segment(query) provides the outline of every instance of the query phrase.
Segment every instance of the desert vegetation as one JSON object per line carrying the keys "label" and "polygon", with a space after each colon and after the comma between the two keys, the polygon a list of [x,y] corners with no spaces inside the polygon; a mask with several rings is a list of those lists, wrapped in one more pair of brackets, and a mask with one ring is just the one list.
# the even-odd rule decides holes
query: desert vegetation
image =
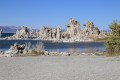
{"label": "desert vegetation", "polygon": [[28,51],[27,55],[33,56],[37,56],[44,55],[44,44],[43,43],[39,41],[39,43],[38,41],[35,45],[31,45],[31,43],[30,42],[26,43],[26,50]]}
{"label": "desert vegetation", "polygon": [[116,56],[120,55],[120,23],[118,21],[114,21],[111,25],[109,25],[112,32],[110,36],[106,42],[105,46],[106,46],[107,57],[108,56]]}

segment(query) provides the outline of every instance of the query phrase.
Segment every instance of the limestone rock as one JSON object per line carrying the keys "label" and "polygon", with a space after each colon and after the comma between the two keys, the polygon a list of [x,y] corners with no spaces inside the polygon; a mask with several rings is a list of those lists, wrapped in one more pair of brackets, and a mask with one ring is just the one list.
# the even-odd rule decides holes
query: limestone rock
{"label": "limestone rock", "polygon": [[28,31],[27,27],[23,26],[20,31],[20,35],[25,35],[29,32]]}
{"label": "limestone rock", "polygon": [[54,29],[47,27],[44,26],[39,32],[39,37],[43,39],[55,39],[59,40],[61,37],[61,29],[59,25],[56,29]]}
{"label": "limestone rock", "polygon": [[22,26],[21,30],[17,30],[16,34],[14,36],[18,39],[23,37],[27,37],[29,32],[28,31],[27,27],[23,26]]}
{"label": "limestone rock", "polygon": [[32,28],[32,26],[29,31],[28,31],[27,27],[24,27],[24,26],[20,29],[22,30],[17,30],[16,34],[14,36],[6,38],[9,39],[34,39],[32,38],[43,40],[51,40],[56,42],[59,41],[66,42],[85,41],[93,41],[98,38],[104,38],[106,37],[106,33],[103,32],[96,27],[93,22],[88,21],[82,26],[84,26],[83,30],[80,30],[80,23],[74,19],[72,18],[70,18],[70,20],[68,22],[66,27],[68,28],[64,31],[63,32],[60,26],[57,26],[57,28],[51,28],[46,26],[42,26],[44,27],[38,31],[34,32]]}
{"label": "limestone rock", "polygon": [[56,36],[57,40],[60,40],[61,38],[61,27],[59,26],[57,26],[57,32]]}
{"label": "limestone rock", "polygon": [[87,21],[85,25],[84,23],[84,27],[83,30],[80,30],[80,26],[79,22],[75,20],[72,18],[71,18],[67,24],[67,30],[63,32],[61,30],[60,26],[56,26],[58,27],[55,29],[54,29],[47,27],[43,27],[39,32],[39,36],[41,39],[52,40],[57,40],[57,41],[61,40],[65,42],[66,41],[70,41],[68,42],[74,41],[72,42],[77,41],[93,41],[95,37],[96,38],[102,38],[103,34],[103,32],[102,32],[96,27],[95,27],[93,22]]}
{"label": "limestone rock", "polygon": [[67,31],[66,32],[69,36],[71,38],[74,36],[79,34],[80,30],[80,25],[78,21],[76,21],[72,18],[71,18],[68,23],[67,26]]}
{"label": "limestone rock", "polygon": [[26,46],[22,45],[15,43],[13,46],[12,44],[8,51],[5,52],[5,54],[9,54],[11,56],[18,56],[22,55],[25,48],[25,47]]}
{"label": "limestone rock", "polygon": [[48,27],[46,27],[44,26],[39,32],[39,37],[45,39],[49,39],[47,38],[51,37],[52,31],[52,29]]}
{"label": "limestone rock", "polygon": [[97,27],[95,27],[93,22],[87,21],[86,24],[84,24],[83,34],[86,36],[93,37],[98,37],[99,36],[101,32],[100,31]]}

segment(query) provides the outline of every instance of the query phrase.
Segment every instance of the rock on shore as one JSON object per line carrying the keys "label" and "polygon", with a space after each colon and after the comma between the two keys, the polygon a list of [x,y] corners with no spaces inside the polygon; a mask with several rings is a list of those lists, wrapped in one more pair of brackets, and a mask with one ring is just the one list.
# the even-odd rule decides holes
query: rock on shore
{"label": "rock on shore", "polygon": [[15,44],[10,46],[9,50],[5,51],[6,52],[2,55],[6,57],[11,57],[20,56],[26,54],[25,45],[21,45],[16,43]]}

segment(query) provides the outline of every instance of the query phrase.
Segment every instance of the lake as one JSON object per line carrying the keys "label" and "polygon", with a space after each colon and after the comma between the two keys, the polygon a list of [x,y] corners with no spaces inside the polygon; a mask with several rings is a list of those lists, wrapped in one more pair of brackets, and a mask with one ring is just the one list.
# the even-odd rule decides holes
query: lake
{"label": "lake", "polygon": [[2,33],[1,37],[4,38],[10,36],[12,36],[16,33]]}
{"label": "lake", "polygon": [[34,40],[0,40],[0,49],[3,50],[9,49],[11,45],[15,44],[13,43],[24,44],[29,42],[33,45],[35,45],[38,41],[39,43],[39,41],[43,43],[45,47],[45,50],[50,51],[69,51],[71,49],[76,49],[80,51],[81,52],[86,52],[87,50],[91,51],[90,50],[100,51],[98,52],[104,52],[105,51],[105,47],[104,42],[83,42],[69,43],[55,43],[48,41]]}

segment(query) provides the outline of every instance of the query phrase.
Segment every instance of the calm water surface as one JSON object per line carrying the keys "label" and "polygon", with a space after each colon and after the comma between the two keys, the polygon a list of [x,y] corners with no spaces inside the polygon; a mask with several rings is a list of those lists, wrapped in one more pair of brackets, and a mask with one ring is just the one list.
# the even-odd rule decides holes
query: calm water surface
{"label": "calm water surface", "polygon": [[[93,50],[96,51],[96,50],[100,52],[104,52],[105,50],[104,42],[86,42],[72,43],[54,43],[47,41],[40,41],[42,42],[44,43],[45,49],[45,50],[52,51],[69,51],[71,49],[76,49],[80,51],[81,52],[85,52],[89,50]],[[5,50],[9,49],[11,45],[13,45],[15,43],[24,44],[29,42],[33,45],[34,45],[38,42],[40,42],[37,40],[0,40],[0,49]],[[5,37],[11,36],[15,33],[3,33],[2,35],[3,39]]]}
{"label": "calm water surface", "polygon": [[[45,50],[52,51],[67,51],[73,48],[79,50],[81,52],[85,52],[87,50],[96,50],[100,52],[104,52],[105,50],[104,42],[85,42],[71,43],[55,43],[47,41],[40,41],[43,42],[44,46],[45,46]],[[9,49],[9,47],[15,43],[24,44],[29,42],[33,45],[34,45],[41,40],[0,40],[0,49],[4,50]]]}

